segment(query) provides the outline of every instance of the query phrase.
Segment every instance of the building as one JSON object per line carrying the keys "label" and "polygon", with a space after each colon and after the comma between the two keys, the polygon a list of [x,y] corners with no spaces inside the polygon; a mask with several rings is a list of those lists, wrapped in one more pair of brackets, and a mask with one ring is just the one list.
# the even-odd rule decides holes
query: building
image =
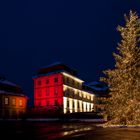
{"label": "building", "polygon": [[40,69],[37,74],[33,77],[34,83],[34,105],[35,109],[41,112],[47,112],[45,113],[54,112],[63,113],[84,112],[88,112],[92,111],[93,107],[93,104],[94,94],[83,89],[83,85],[84,81],[79,78],[78,79],[77,73],[76,71],[65,65],[61,63],[56,63]]}
{"label": "building", "polygon": [[109,93],[109,89],[107,85],[105,83],[101,82],[93,81],[95,82],[93,82],[86,84],[85,83],[85,88],[91,90],[93,93],[94,91],[95,96],[93,102],[94,100],[94,112],[101,114],[105,111],[105,107],[107,102],[107,98],[108,100],[110,96]]}
{"label": "building", "polygon": [[27,98],[24,94],[21,88],[18,86],[8,81],[2,76],[0,78],[0,118],[15,118],[22,117],[22,115],[24,115],[26,111],[27,102]]}

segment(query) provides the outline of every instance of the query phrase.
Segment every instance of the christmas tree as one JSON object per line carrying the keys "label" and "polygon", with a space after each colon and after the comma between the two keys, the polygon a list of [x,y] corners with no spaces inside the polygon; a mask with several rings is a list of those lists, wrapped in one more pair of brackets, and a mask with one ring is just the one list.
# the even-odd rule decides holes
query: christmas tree
{"label": "christmas tree", "polygon": [[109,117],[110,118],[107,124],[118,125],[140,125],[140,50],[139,46],[140,38],[140,20],[136,12],[134,12],[130,11],[129,16],[125,15],[125,21],[126,23],[124,27],[120,26],[116,29],[120,32],[122,39],[117,48],[117,52],[112,54],[114,55],[115,61],[115,65],[114,69],[110,69],[103,72],[106,76],[100,79],[103,81],[109,85],[111,98],[108,99],[106,106],[106,113]]}

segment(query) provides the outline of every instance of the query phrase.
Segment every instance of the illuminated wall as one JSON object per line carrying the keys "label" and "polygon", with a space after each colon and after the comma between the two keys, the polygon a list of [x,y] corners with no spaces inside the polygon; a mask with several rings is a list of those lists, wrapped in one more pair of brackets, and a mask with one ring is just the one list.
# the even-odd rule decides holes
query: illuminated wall
{"label": "illuminated wall", "polygon": [[57,109],[57,107],[62,107],[62,112],[64,113],[83,112],[88,112],[92,111],[93,105],[93,101],[94,95],[86,91],[83,91],[82,87],[83,81],[75,76],[72,75],[65,72],[61,72],[57,73],[48,75],[40,75],[35,78],[34,79],[34,104],[35,108],[41,109],[46,108],[46,110],[49,109]]}
{"label": "illuminated wall", "polygon": [[45,107],[49,108],[54,106],[63,105],[63,85],[62,87],[63,83],[62,75],[60,72],[59,74],[55,74],[46,76],[42,76],[40,77],[34,78],[34,106],[37,107]]}
{"label": "illuminated wall", "polygon": [[0,116],[3,117],[9,118],[14,117],[18,117],[22,115],[26,112],[27,102],[27,98],[26,96],[16,95],[12,94],[14,95],[2,94],[0,96],[2,97],[0,98],[1,100]]}
{"label": "illuminated wall", "polygon": [[63,102],[64,106],[63,107],[64,113],[83,112],[91,112],[93,109],[93,100],[94,96],[93,94],[86,91],[83,91],[82,87],[83,81],[80,79],[67,73],[63,72],[62,74],[63,74],[64,83],[63,84],[63,89],[64,93]]}

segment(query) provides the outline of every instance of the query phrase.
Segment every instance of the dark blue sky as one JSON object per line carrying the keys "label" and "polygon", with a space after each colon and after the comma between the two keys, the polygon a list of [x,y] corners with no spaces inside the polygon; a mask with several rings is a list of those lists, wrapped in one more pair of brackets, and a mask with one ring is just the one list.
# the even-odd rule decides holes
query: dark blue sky
{"label": "dark blue sky", "polygon": [[61,61],[71,66],[77,70],[82,79],[90,82],[96,80],[101,76],[102,70],[113,67],[113,61],[112,52],[115,51],[118,41],[119,43],[120,38],[119,34],[116,30],[117,25],[121,25],[124,24],[124,19],[123,17],[124,13],[128,13],[130,9],[135,10],[140,14],[140,0],[94,0],[89,1],[85,0],[84,1],[80,0],[62,0],[64,1],[56,0],[40,0],[36,1],[34,0],[30,0],[21,2],[20,0],[13,1],[9,0],[9,1],[0,2],[0,72],[4,74],[8,80],[12,81],[22,86],[26,93],[31,97],[33,94],[32,90],[33,88],[32,77],[36,72],[36,70],[43,66],[48,65],[56,61]]}

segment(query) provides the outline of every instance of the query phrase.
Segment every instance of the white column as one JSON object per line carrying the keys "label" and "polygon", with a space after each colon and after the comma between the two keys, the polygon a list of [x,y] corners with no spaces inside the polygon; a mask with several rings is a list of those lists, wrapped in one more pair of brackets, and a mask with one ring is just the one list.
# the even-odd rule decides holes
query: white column
{"label": "white column", "polygon": [[79,103],[79,107],[81,113],[82,111],[82,101],[80,99]]}
{"label": "white column", "polygon": [[86,102],[83,102],[83,112],[86,112]]}
{"label": "white column", "polygon": [[90,109],[90,103],[87,103],[87,110],[89,113]]}
{"label": "white column", "polygon": [[69,105],[70,113],[74,112],[73,111],[73,99],[69,98]]}
{"label": "white column", "polygon": [[63,97],[63,112],[64,114],[67,113],[67,99],[68,101],[67,97]]}
{"label": "white column", "polygon": [[74,109],[76,113],[78,110],[77,101],[78,100],[74,99]]}

